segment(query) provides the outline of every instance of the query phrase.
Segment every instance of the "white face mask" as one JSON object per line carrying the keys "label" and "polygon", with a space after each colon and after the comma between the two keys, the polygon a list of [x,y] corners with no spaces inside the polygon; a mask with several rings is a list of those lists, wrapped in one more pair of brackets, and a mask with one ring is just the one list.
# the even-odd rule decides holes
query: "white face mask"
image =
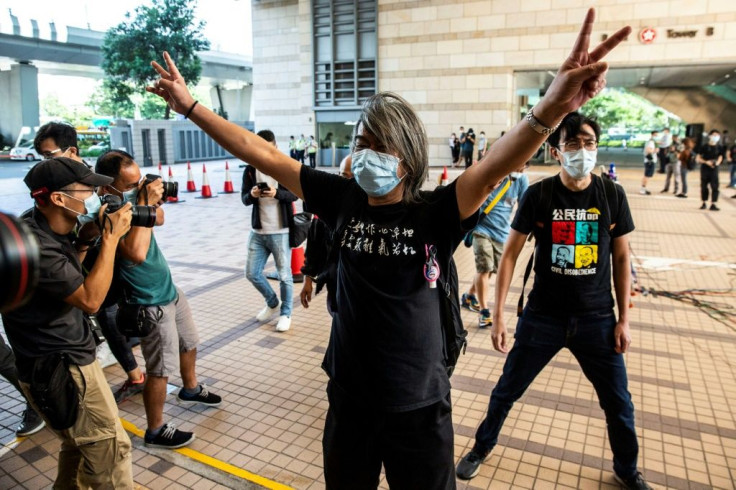
{"label": "white face mask", "polygon": [[710,142],[713,144],[717,144],[720,140],[720,135],[716,135],[714,134],[709,137]]}
{"label": "white face mask", "polygon": [[586,150],[582,147],[580,150],[573,152],[562,152],[563,161],[561,165],[571,178],[578,180],[587,177],[591,172],[595,166],[597,161],[597,150]]}

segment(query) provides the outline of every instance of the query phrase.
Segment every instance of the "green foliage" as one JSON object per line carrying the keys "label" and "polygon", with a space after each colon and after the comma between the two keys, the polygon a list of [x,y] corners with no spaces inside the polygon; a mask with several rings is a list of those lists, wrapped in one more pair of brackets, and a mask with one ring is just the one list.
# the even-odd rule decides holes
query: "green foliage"
{"label": "green foliage", "polygon": [[[102,48],[103,59],[102,67],[108,79],[104,82],[109,86],[113,102],[118,105],[117,110],[127,110],[124,99],[130,99],[130,95],[135,92],[141,92],[158,77],[150,65],[151,60],[157,60],[163,65],[161,57],[164,50],[169,51],[183,77],[188,83],[195,85],[199,80],[201,72],[201,64],[197,52],[209,49],[210,43],[202,36],[203,22],[194,20],[194,6],[197,0],[164,0],[149,6],[140,6],[135,9],[135,17],[131,18],[131,13],[126,13],[126,21],[111,29],[106,34]],[[169,116],[168,106],[161,104],[159,108]],[[157,106],[151,101],[147,107],[152,110]]]}
{"label": "green foliage", "polygon": [[116,118],[133,118],[135,107],[129,96],[133,93],[133,88],[127,82],[113,83],[110,79],[105,79],[92,94],[86,104],[96,115],[103,115],[112,116]]}
{"label": "green foliage", "polygon": [[601,125],[602,133],[609,128],[618,127],[630,128],[637,132],[647,132],[654,129],[661,129],[665,127],[671,127],[675,133],[682,124],[681,120],[645,99],[623,88],[607,88],[600,94],[581,107],[580,112],[585,115],[594,119]]}

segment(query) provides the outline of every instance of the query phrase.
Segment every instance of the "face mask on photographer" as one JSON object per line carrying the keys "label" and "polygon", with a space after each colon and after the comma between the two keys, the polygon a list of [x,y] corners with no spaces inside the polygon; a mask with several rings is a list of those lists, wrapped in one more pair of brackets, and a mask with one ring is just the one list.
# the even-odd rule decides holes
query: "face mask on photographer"
{"label": "face mask on photographer", "polygon": [[89,197],[84,200],[81,200],[70,195],[62,192],[62,194],[73,199],[83,203],[85,208],[86,213],[81,213],[65,206],[63,207],[77,214],[77,219],[80,224],[83,225],[87,223],[95,221],[101,206],[100,196],[93,192]]}
{"label": "face mask on photographer", "polygon": [[512,181],[516,180],[520,178],[522,174],[521,172],[511,172],[509,175],[509,176]]}
{"label": "face mask on photographer", "polygon": [[709,136],[709,140],[711,143],[712,144],[717,144],[720,140],[720,135],[714,134]]}
{"label": "face mask on photographer", "polygon": [[376,197],[384,196],[390,192],[399,184],[403,177],[399,178],[397,174],[400,159],[392,155],[384,153],[380,153],[370,149],[365,149],[353,153],[352,160],[352,171],[355,179],[358,184],[369,196]]}
{"label": "face mask on photographer", "polygon": [[576,179],[582,179],[589,175],[595,166],[597,159],[597,150],[587,150],[583,148],[573,152],[562,152],[563,161],[562,166],[571,178]]}
{"label": "face mask on photographer", "polygon": [[117,192],[122,196],[123,203],[128,202],[132,203],[135,206],[137,202],[138,188],[136,187],[127,191],[121,191],[113,186],[109,186]]}

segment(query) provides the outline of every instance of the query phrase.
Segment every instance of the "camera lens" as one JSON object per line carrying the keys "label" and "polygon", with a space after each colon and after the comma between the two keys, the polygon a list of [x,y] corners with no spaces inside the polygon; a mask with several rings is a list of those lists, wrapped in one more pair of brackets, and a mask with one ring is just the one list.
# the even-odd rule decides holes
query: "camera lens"
{"label": "camera lens", "polygon": [[38,281],[40,253],[35,236],[22,221],[12,216],[0,212],[0,278],[0,313],[5,313],[24,304],[31,297]]}
{"label": "camera lens", "polygon": [[162,199],[165,200],[170,197],[173,198],[178,198],[178,182],[163,182],[163,187],[164,191]]}
{"label": "camera lens", "polygon": [[150,228],[154,226],[156,221],[156,208],[152,206],[132,206],[132,213],[131,226],[144,227]]}

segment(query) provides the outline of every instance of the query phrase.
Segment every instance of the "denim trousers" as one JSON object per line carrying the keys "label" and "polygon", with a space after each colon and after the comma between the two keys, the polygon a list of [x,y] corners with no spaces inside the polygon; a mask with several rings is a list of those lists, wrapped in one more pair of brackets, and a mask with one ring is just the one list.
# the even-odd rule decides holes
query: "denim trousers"
{"label": "denim trousers", "polygon": [[615,352],[614,332],[616,321],[613,311],[581,316],[555,317],[532,311],[527,306],[518,322],[514,344],[505,362],[502,375],[491,395],[487,415],[476,432],[475,450],[482,454],[489,452],[497,444],[499,433],[511,408],[554,355],[564,347],[568,348],[576,358],[585,375],[593,385],[606,418],[607,429],[613,455],[613,469],[620,476],[626,478],[634,475],[637,470],[638,446],[634,420],[634,407],[627,386],[627,375],[623,355]]}
{"label": "denim trousers", "polygon": [[272,234],[259,234],[251,231],[248,247],[248,254],[245,273],[246,277],[261,294],[265,299],[268,306],[272,308],[278,304],[278,298],[262,271],[268,259],[269,255],[273,255],[280,284],[281,309],[280,314],[290,317],[292,312],[293,294],[293,279],[291,271],[291,259],[288,233]]}

